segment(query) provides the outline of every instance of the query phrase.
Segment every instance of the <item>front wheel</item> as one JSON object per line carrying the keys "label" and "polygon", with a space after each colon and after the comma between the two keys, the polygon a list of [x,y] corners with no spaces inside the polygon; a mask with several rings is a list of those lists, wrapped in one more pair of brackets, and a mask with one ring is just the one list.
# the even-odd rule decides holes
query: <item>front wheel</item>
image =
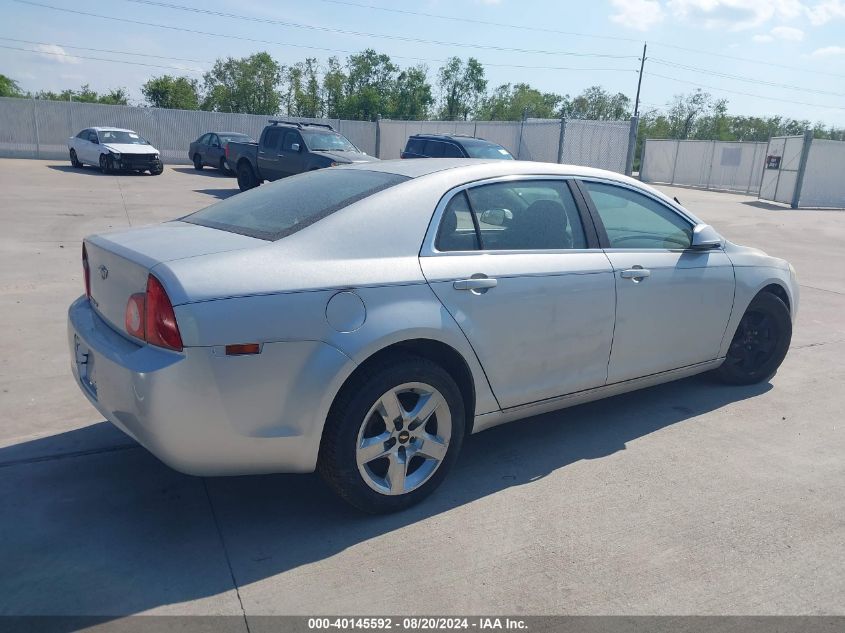
{"label": "front wheel", "polygon": [[228,176],[232,175],[232,171],[227,166],[225,158],[221,157],[219,163],[218,168],[223,174]]}
{"label": "front wheel", "polygon": [[159,175],[163,173],[163,166],[162,164],[158,164],[149,170],[149,173],[154,176],[155,176]]}
{"label": "front wheel", "polygon": [[240,191],[245,191],[259,185],[258,181],[251,166],[246,162],[242,162],[237,169],[237,180]]}
{"label": "front wheel", "polygon": [[788,307],[779,297],[767,292],[758,295],[751,301],[736,330],[724,362],[716,371],[716,375],[725,383],[739,385],[755,384],[768,380],[775,374],[785,357],[791,341],[792,323]]}
{"label": "front wheel", "polygon": [[361,374],[346,385],[334,404],[325,425],[318,462],[318,470],[329,486],[346,501],[361,510],[372,513],[394,512],[418,503],[440,485],[460,451],[465,432],[464,404],[459,388],[449,374],[440,366],[424,358],[408,357],[388,360]]}
{"label": "front wheel", "polygon": [[101,154],[99,160],[99,165],[101,170],[103,174],[111,174],[114,170],[114,166],[113,161],[110,155],[105,154]]}

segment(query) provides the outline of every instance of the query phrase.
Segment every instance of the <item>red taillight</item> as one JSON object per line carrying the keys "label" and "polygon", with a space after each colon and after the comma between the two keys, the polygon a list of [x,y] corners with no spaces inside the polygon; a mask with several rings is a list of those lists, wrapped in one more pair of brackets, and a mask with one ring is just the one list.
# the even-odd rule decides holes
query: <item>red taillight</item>
{"label": "red taillight", "polygon": [[183,349],[182,341],[171,302],[161,282],[154,275],[148,275],[145,302],[145,338],[148,343],[162,347],[179,351]]}
{"label": "red taillight", "polygon": [[83,242],[82,249],[82,262],[84,274],[84,279],[86,296],[91,297],[90,280],[90,271],[88,259],[87,250],[85,245]]}
{"label": "red taillight", "polygon": [[182,352],[183,345],[172,305],[168,296],[160,281],[154,275],[148,275],[146,292],[133,294],[127,303],[124,321],[126,332],[153,345]]}

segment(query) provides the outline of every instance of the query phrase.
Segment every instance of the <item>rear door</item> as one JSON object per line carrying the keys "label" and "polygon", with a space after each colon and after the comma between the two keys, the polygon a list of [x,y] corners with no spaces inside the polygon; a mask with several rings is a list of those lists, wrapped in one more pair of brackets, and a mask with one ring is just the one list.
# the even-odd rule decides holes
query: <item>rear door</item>
{"label": "rear door", "polygon": [[716,359],[732,308],[735,284],[733,266],[722,249],[697,251],[690,248],[694,222],[657,198],[623,184],[584,179],[580,182],[594,213],[601,238],[614,269],[617,300],[615,333],[608,372],[608,382],[613,383]]}
{"label": "rear door", "polygon": [[544,177],[508,177],[460,187],[447,194],[435,214],[435,220],[421,252],[421,267],[433,290],[463,330],[479,358],[503,409],[599,386],[605,384],[613,332],[615,300],[614,280],[610,262],[601,249],[583,204],[579,206],[567,179]]}
{"label": "rear door", "polygon": [[257,161],[261,179],[267,180],[275,180],[283,176],[279,163],[279,151],[283,135],[285,128],[272,126],[265,129],[260,140],[257,150]]}

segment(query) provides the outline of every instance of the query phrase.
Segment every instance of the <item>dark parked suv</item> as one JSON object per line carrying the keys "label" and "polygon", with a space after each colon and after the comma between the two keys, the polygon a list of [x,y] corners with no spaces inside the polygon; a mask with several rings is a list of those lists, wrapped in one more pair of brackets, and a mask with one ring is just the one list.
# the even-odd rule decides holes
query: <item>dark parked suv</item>
{"label": "dark parked suv", "polygon": [[514,160],[513,156],[504,147],[481,138],[459,135],[418,134],[409,136],[405,149],[401,154],[401,158],[474,158]]}

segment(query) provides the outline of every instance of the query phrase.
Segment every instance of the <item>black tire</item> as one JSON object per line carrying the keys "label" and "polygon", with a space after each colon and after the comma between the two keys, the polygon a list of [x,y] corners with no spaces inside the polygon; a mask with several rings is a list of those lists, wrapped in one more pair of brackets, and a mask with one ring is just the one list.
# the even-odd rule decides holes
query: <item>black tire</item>
{"label": "black tire", "polygon": [[227,167],[226,163],[225,158],[221,157],[219,163],[218,168],[223,174],[228,176],[232,175],[232,171]]}
{"label": "black tire", "polygon": [[82,168],[83,164],[79,161],[76,153],[74,149],[70,149],[70,162],[74,168]]}
{"label": "black tire", "polygon": [[194,169],[199,171],[203,170],[203,165],[201,157],[199,153],[196,153],[193,157],[193,163]]}
{"label": "black tire", "polygon": [[714,373],[724,383],[736,385],[748,385],[767,381],[774,375],[787,354],[792,337],[792,323],[789,309],[781,299],[773,294],[766,292],[757,295],[750,303],[735,332],[724,363]]}
{"label": "black tire", "polygon": [[163,165],[159,164],[159,165],[155,167],[150,169],[149,172],[151,175],[155,176],[159,175],[163,173]]}
{"label": "black tire", "polygon": [[[361,372],[346,384],[334,402],[325,424],[318,459],[318,470],[325,482],[342,498],[361,511],[376,514],[400,511],[421,501],[435,490],[447,475],[461,448],[466,428],[463,398],[457,385],[448,372],[430,360],[414,356],[406,356],[387,359]],[[431,473],[409,492],[397,494],[389,494],[376,491],[364,478],[356,459],[359,436],[370,412],[388,391],[408,383],[418,383],[431,387],[441,394],[449,412],[449,436],[444,454]],[[401,452],[406,464],[403,477],[413,477],[415,465],[413,453]],[[445,435],[446,429],[441,430],[436,414],[428,419],[436,428],[436,435]],[[374,413],[368,418],[383,424],[382,416]],[[427,423],[422,425],[422,433],[433,433]],[[384,446],[397,446],[397,439],[391,439]],[[407,437],[401,442],[412,448],[414,440],[408,441]],[[421,458],[416,468],[422,469],[426,458]],[[408,420],[406,430],[412,430],[414,423]]]}
{"label": "black tire", "polygon": [[111,156],[106,154],[101,154],[99,160],[99,164],[102,174],[111,174],[114,170],[113,162]]}
{"label": "black tire", "polygon": [[258,186],[259,182],[251,166],[248,162],[243,162],[237,166],[237,180],[239,188],[242,192]]}

